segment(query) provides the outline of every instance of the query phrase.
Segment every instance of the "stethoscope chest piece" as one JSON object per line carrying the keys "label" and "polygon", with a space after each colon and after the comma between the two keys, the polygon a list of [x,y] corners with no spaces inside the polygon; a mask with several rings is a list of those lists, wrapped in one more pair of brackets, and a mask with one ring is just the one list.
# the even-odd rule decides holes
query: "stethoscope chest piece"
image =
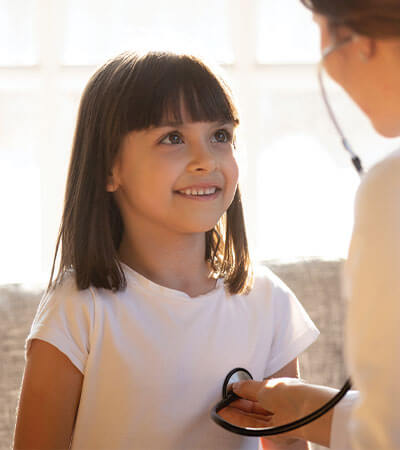
{"label": "stethoscope chest piece", "polygon": [[222,389],[222,398],[225,399],[227,398],[229,394],[228,390],[227,390],[229,385],[240,381],[253,380],[253,378],[249,371],[243,368],[235,368],[229,372],[225,378]]}

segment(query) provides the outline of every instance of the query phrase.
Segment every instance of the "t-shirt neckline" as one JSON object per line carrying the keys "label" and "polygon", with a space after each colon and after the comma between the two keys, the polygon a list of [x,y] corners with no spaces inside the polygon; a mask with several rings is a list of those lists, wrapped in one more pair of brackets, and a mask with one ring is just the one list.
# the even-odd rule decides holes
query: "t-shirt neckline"
{"label": "t-shirt neckline", "polygon": [[192,297],[186,293],[182,291],[166,287],[158,284],[147,278],[133,269],[129,266],[121,261],[119,261],[124,271],[125,275],[137,285],[144,287],[149,292],[153,291],[155,293],[172,298],[181,299],[188,301],[195,301],[200,299],[203,300],[207,298],[212,299],[224,289],[224,279],[222,278],[217,279],[216,285],[213,289],[206,293],[198,296]]}

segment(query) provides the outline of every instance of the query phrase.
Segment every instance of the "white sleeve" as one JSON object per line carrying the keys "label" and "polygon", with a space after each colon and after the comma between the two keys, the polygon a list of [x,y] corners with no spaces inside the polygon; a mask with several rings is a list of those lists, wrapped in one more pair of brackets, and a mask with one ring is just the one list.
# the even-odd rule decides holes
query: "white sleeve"
{"label": "white sleeve", "polygon": [[274,313],[274,334],[267,366],[265,370],[264,377],[268,377],[272,375],[294,359],[315,341],[319,335],[318,330],[304,309],[291,290],[281,282],[273,288],[272,297]]}
{"label": "white sleeve", "polygon": [[67,356],[74,365],[83,373],[85,368],[87,357],[89,353],[90,335],[91,324],[93,323],[93,300],[90,290],[78,291],[75,285],[74,280],[70,278],[66,280],[59,286],[49,293],[45,294],[40,303],[29,334],[26,340],[25,349],[25,354],[28,352],[32,339],[37,339],[45,341],[51,344]]}
{"label": "white sleeve", "polygon": [[349,391],[334,409],[331,431],[330,444],[329,448],[332,450],[352,450],[350,435],[350,430],[349,423],[351,414],[359,398],[359,391]]}
{"label": "white sleeve", "polygon": [[370,171],[361,184],[356,198],[355,222],[348,260],[345,269],[347,293],[349,303],[346,350],[351,377],[361,396],[359,406],[355,408],[351,423],[351,436],[354,449],[372,450],[381,449],[400,449],[400,391],[399,386],[400,358],[400,159],[389,158]]}

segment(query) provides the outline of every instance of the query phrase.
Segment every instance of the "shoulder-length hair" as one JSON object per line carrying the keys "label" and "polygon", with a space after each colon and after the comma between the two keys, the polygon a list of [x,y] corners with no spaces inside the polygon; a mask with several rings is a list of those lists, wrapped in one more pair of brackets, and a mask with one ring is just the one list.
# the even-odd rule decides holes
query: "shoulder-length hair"
{"label": "shoulder-length hair", "polygon": [[[63,214],[49,284],[49,289],[61,280],[65,272],[73,269],[78,289],[84,289],[90,286],[120,291],[126,287],[126,279],[118,257],[118,251],[123,232],[123,223],[120,212],[112,194],[106,190],[106,184],[124,136],[129,132],[160,125],[166,114],[182,123],[181,110],[183,100],[185,109],[192,121],[223,121],[239,123],[238,115],[229,89],[225,82],[200,60],[192,56],[153,52],[140,57],[133,53],[124,53],[106,63],[92,76],[85,89],[81,99],[67,180]],[[206,232],[206,259],[210,261],[213,277],[225,277],[225,283],[230,293],[247,293],[251,288],[252,274],[240,194],[238,188],[233,201],[214,229]],[[53,281],[57,255],[60,247],[61,253],[58,274]]]}

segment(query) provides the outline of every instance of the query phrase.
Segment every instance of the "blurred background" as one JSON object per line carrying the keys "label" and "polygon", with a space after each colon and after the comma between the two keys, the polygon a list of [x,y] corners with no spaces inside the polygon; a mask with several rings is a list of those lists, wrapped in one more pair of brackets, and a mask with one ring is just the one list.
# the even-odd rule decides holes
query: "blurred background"
{"label": "blurred background", "polygon": [[[97,67],[110,57],[129,49],[141,51],[155,49],[191,52],[220,65],[232,87],[238,103],[242,121],[240,137],[241,186],[244,196],[248,234],[253,253],[257,259],[285,261],[311,257],[334,259],[345,257],[352,225],[352,205],[359,180],[329,120],[319,93],[316,72],[319,50],[318,32],[309,12],[303,8],[298,0],[170,0],[166,2],[159,0],[0,0],[0,201],[1,209],[0,232],[0,284],[38,282],[48,279],[62,208],[65,179],[79,99],[85,84]],[[367,120],[349,101],[339,87],[329,82],[328,91],[334,108],[350,141],[367,168],[397,144],[378,137],[371,129]]]}

